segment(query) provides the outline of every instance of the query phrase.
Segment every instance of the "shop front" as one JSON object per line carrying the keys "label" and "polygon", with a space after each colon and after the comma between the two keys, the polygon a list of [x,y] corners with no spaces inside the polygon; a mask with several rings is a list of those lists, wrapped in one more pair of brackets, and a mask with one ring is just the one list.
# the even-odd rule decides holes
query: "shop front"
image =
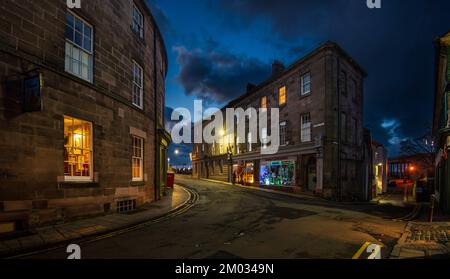
{"label": "shop front", "polygon": [[271,186],[290,187],[295,186],[295,160],[288,160],[284,161],[279,161],[261,162],[260,171],[260,184],[263,186]]}
{"label": "shop front", "polygon": [[253,185],[255,181],[254,182],[255,164],[252,162],[240,162],[233,165],[233,182],[238,184],[247,185]]}

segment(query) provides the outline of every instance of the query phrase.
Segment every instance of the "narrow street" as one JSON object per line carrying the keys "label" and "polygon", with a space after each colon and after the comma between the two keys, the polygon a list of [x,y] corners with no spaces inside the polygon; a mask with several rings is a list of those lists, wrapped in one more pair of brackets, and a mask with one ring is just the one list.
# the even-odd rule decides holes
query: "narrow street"
{"label": "narrow street", "polygon": [[[298,198],[211,182],[194,180],[190,178],[178,176],[176,183],[197,191],[200,197],[198,203],[189,211],[172,219],[121,235],[82,245],[82,259],[133,259],[137,258],[154,259],[176,258],[189,259],[225,258],[288,259],[318,258],[327,259],[333,258],[350,259],[366,241],[383,245],[383,257],[388,256],[407,224],[391,220],[409,214],[408,209],[392,207],[391,205],[378,206],[373,204],[346,205],[310,198]],[[47,253],[32,256],[32,258],[41,258],[62,259],[67,258],[66,252],[62,249]]]}

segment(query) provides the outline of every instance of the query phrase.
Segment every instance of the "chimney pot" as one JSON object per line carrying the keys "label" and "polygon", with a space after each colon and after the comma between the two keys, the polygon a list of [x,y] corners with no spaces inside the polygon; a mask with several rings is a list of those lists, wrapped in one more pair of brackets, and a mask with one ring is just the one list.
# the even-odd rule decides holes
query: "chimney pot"
{"label": "chimney pot", "polygon": [[281,61],[275,59],[272,65],[272,76],[275,76],[280,74],[285,70],[285,66],[284,65]]}

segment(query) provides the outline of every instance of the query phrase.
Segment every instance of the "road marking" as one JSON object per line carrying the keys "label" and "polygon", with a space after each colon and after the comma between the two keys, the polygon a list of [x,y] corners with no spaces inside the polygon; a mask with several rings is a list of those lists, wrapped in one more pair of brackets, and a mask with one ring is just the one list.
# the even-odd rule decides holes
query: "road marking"
{"label": "road marking", "polygon": [[65,242],[51,247],[38,250],[26,253],[16,255],[4,258],[5,259],[16,259],[28,257],[35,255],[42,254],[55,251],[61,249],[65,248],[69,242],[77,242],[80,244],[87,244],[110,238],[134,231],[138,230],[151,225],[169,220],[173,218],[181,215],[185,213],[195,206],[200,197],[199,196],[198,192],[183,186],[177,185],[189,194],[189,199],[182,204],[175,208],[165,215],[134,225],[130,227],[119,229],[108,233],[104,233],[96,236],[89,236],[82,238],[74,240],[66,241]]}
{"label": "road marking", "polygon": [[356,253],[352,258],[354,260],[359,259],[361,257],[362,253],[364,253],[368,247],[368,246],[372,244],[369,242],[365,242],[365,243]]}

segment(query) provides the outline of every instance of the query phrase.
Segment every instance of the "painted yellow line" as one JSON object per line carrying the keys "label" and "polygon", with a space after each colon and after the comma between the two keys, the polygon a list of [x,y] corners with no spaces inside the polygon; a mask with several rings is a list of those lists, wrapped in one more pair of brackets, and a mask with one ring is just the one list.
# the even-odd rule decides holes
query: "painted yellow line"
{"label": "painted yellow line", "polygon": [[[110,238],[134,231],[150,225],[166,221],[181,215],[185,213],[195,206],[199,198],[199,194],[195,191],[188,189],[185,187],[177,185],[189,194],[189,199],[182,204],[178,206],[165,215],[127,228],[121,229],[111,232],[92,237],[86,236],[83,240],[83,238],[78,240],[79,244],[87,244]],[[23,258],[39,254],[42,254],[65,248],[67,244],[58,244],[52,247],[39,250],[18,255],[7,257],[4,259],[14,259]]]}
{"label": "painted yellow line", "polygon": [[365,242],[365,243],[356,253],[352,258],[354,260],[359,259],[363,252],[365,252],[369,245],[371,245],[371,243],[369,242]]}

